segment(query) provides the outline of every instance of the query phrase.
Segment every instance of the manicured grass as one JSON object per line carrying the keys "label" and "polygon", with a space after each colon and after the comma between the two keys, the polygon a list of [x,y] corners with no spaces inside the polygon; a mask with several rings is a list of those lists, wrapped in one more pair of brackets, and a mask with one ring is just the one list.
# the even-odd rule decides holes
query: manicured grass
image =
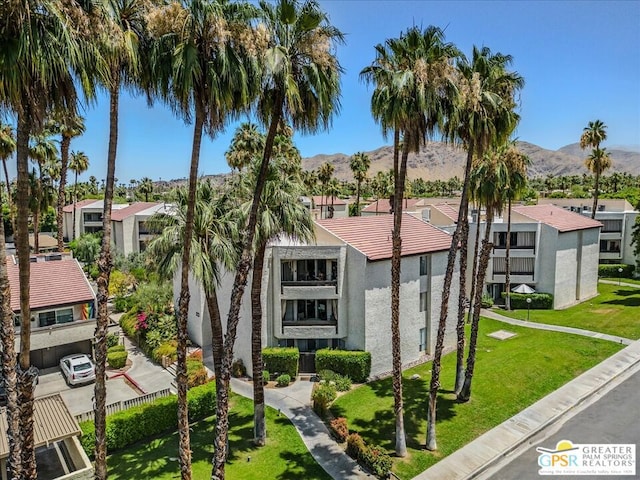
{"label": "manicured grass", "polygon": [[[542,323],[574,327],[618,336],[631,339],[640,339],[640,317],[637,310],[629,307],[640,307],[640,288],[620,286],[600,283],[598,286],[599,296],[570,308],[562,310],[530,310],[530,321]],[[527,320],[527,310],[520,309],[511,311],[497,310],[499,314],[523,320]]]}
{"label": "manicured grass", "polygon": [[[453,386],[455,375],[455,353],[447,355],[443,359],[436,428],[439,451],[434,453],[424,450],[426,430],[426,416],[431,363],[406,370],[404,375],[405,423],[409,453],[406,459],[395,459],[394,471],[401,479],[411,478],[488,430],[499,424],[621,349],[622,345],[590,338],[513,326],[483,318],[480,324],[477,360],[470,403],[462,404],[456,403],[455,396],[450,390]],[[392,453],[394,449],[394,433],[393,398],[391,378],[364,385],[339,398],[332,407],[333,415],[347,417],[350,431],[360,433],[369,444],[377,444]],[[514,332],[518,335],[503,342],[486,336],[500,329]],[[409,378],[416,373],[421,376],[417,381]]]}
{"label": "manicured grass", "polygon": [[[258,449],[252,444],[253,432],[253,409],[252,400],[233,395],[231,403],[232,408],[230,416],[230,441],[231,455],[226,467],[226,478],[230,480],[297,479],[331,479],[315,461],[304,445],[295,428],[285,416],[280,416],[272,408],[267,408],[267,445]],[[151,479],[158,480],[179,478],[178,453],[178,437],[176,433],[129,447],[124,451],[113,454],[108,458],[109,478],[126,480],[137,479]],[[191,443],[193,454],[193,479],[209,479],[211,475],[215,418],[211,417],[192,426]]]}

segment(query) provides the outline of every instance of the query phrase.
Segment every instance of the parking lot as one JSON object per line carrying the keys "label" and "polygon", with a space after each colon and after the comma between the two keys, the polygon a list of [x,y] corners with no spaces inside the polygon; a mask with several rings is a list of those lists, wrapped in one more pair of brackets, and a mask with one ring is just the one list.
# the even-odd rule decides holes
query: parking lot
{"label": "parking lot", "polygon": [[[152,362],[136,347],[131,344],[128,339],[124,338],[125,347],[129,353],[131,365],[126,371],[127,375],[141,390],[136,389],[133,385],[126,381],[124,376],[118,376],[119,371],[108,371],[107,390],[107,404],[123,401],[137,397],[145,393],[151,393],[171,387],[173,376],[160,366]],[[94,383],[72,387],[67,385],[59,367],[40,370],[39,382],[35,390],[35,396],[40,397],[59,392],[73,415],[93,410]]]}

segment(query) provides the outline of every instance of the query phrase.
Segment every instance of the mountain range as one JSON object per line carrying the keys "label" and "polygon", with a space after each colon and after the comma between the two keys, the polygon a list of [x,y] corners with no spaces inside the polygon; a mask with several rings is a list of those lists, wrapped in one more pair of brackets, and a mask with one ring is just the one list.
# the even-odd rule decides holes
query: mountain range
{"label": "mountain range", "polygon": [[[422,178],[426,180],[446,180],[454,176],[462,178],[467,153],[461,148],[439,142],[429,142],[418,154],[410,154],[407,163],[407,174],[409,179]],[[589,173],[583,163],[589,152],[581,149],[578,143],[567,145],[557,150],[549,150],[527,142],[519,141],[516,145],[530,158],[529,177],[578,175]],[[303,159],[303,169],[308,170],[317,169],[322,163],[329,162],[335,164],[334,176],[340,180],[354,180],[349,165],[350,156],[340,153],[322,154]],[[608,151],[612,160],[612,168],[606,171],[605,175],[615,172],[640,175],[640,152],[615,147]],[[368,174],[371,178],[379,171],[384,171],[392,168],[393,160],[393,147],[385,146],[365,153],[372,159]]]}

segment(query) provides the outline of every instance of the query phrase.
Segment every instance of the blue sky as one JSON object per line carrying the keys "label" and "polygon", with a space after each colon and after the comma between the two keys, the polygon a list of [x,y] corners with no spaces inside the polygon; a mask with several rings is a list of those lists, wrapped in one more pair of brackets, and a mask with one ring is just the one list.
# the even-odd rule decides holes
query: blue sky
{"label": "blue sky", "polygon": [[[521,122],[516,133],[519,139],[553,150],[577,141],[589,120],[601,119],[608,127],[609,138],[605,145],[640,145],[640,1],[478,1],[320,0],[334,24],[346,34],[346,44],[338,49],[339,61],[346,71],[342,79],[342,107],[330,131],[312,136],[294,136],[304,158],[321,153],[352,153],[372,150],[386,144],[370,114],[371,88],[360,81],[358,73],[374,59],[374,45],[399,34],[411,25],[435,25],[445,29],[446,40],[455,43],[465,54],[469,54],[474,44],[515,57],[512,67],[523,76],[526,83],[521,95]],[[146,176],[156,180],[182,178],[188,176],[192,129],[159,103],[149,110],[143,98],[133,99],[124,93],[121,98],[120,137],[116,175],[123,183]],[[82,178],[94,175],[100,180],[105,177],[108,130],[108,103],[103,95],[97,105],[85,111],[87,130],[84,136],[73,141],[71,150],[83,150],[90,158],[91,168]],[[229,171],[224,156],[236,125],[231,125],[215,139],[204,139],[201,153],[200,174],[210,174]]]}

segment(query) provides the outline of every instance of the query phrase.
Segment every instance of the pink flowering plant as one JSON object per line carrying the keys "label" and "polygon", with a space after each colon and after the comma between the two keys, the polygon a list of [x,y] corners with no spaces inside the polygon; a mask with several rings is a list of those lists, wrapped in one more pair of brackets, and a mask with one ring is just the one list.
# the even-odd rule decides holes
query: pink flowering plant
{"label": "pink flowering plant", "polygon": [[148,315],[144,312],[140,312],[137,316],[137,322],[135,327],[136,331],[146,331],[149,327],[147,320]]}

